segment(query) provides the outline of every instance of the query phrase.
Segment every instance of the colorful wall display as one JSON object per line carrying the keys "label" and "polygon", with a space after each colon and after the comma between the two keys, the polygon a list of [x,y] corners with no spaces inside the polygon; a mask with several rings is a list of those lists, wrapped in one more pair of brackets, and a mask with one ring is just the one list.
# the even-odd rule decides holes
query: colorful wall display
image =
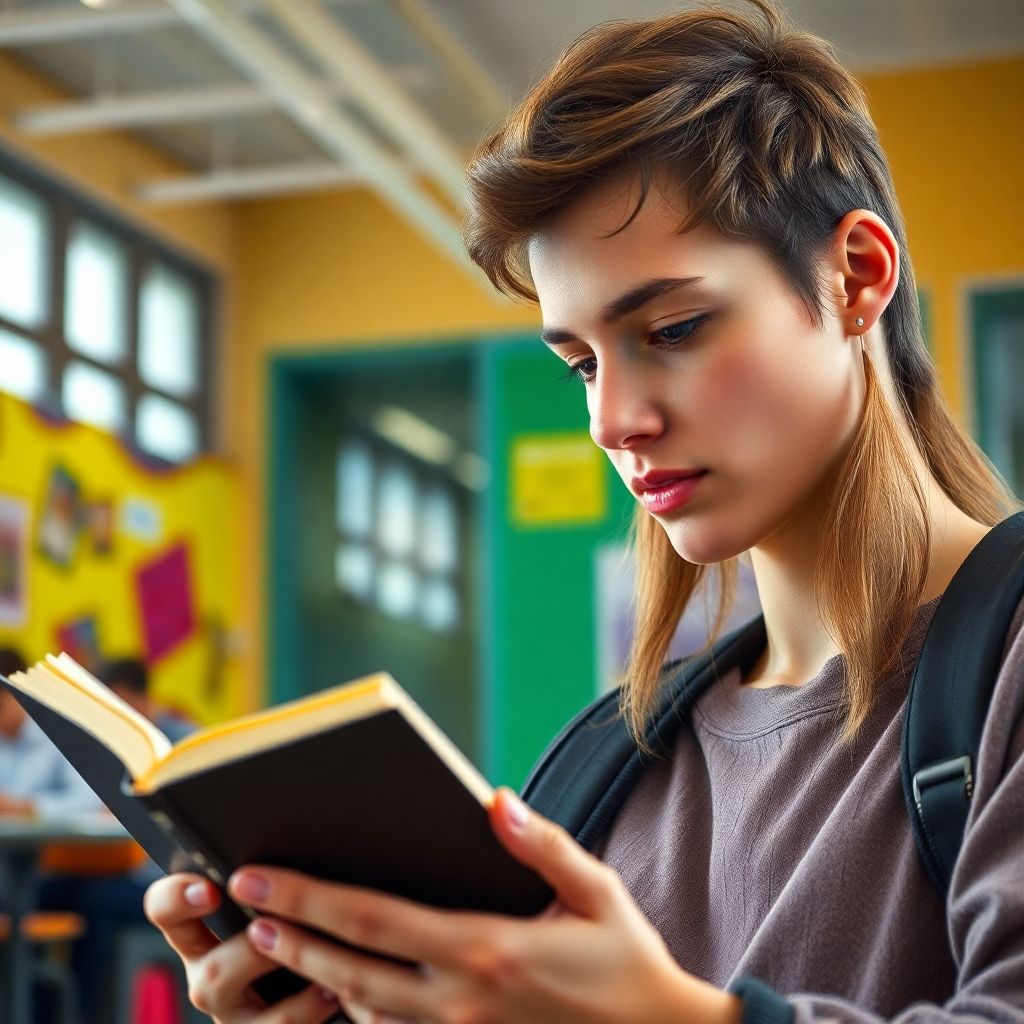
{"label": "colorful wall display", "polygon": [[155,694],[160,701],[202,721],[215,721],[250,709],[250,686],[241,683],[239,619],[238,481],[225,461],[207,457],[185,467],[157,470],[140,462],[115,438],[83,425],[53,422],[16,399],[0,393],[0,645],[14,644],[32,661],[63,648],[90,666],[104,658],[140,655],[150,663]]}

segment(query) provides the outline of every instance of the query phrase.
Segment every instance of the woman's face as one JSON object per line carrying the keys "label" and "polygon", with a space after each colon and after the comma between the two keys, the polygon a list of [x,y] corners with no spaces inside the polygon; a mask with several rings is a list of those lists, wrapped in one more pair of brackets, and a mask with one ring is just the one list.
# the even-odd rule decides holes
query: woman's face
{"label": "woman's face", "polygon": [[543,316],[545,341],[569,367],[586,394],[592,437],[606,452],[625,483],[665,529],[677,553],[693,563],[713,563],[747,550],[814,535],[824,483],[856,429],[864,388],[860,341],[847,335],[836,310],[827,309],[821,328],[766,254],[754,244],[728,240],[706,225],[680,235],[681,210],[655,188],[629,228],[613,235],[631,210],[636,196],[620,183],[585,196],[530,242],[529,261]]}

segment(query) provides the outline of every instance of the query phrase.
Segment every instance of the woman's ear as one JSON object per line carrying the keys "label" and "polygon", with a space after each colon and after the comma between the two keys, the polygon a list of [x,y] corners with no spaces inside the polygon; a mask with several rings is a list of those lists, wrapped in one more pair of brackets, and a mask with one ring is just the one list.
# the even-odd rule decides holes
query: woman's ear
{"label": "woman's ear", "polygon": [[833,272],[837,285],[838,310],[848,335],[864,335],[879,319],[893,296],[899,280],[899,250],[896,240],[887,224],[874,213],[863,209],[851,211],[843,219],[835,230],[833,251],[834,263]]}

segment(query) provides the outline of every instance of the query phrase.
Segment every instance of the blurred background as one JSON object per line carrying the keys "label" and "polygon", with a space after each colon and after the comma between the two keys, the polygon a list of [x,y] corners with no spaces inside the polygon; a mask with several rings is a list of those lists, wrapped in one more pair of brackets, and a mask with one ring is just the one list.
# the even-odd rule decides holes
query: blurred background
{"label": "blurred background", "polygon": [[[0,0],[0,646],[15,646],[31,661],[62,648],[93,667],[125,655],[145,662],[158,706],[197,723],[210,723],[380,669],[389,669],[495,783],[520,784],[538,752],[568,716],[616,678],[628,637],[628,566],[622,557],[630,500],[587,437],[584,399],[538,342],[537,311],[496,298],[461,253],[462,167],[473,146],[575,35],[602,19],[654,15],[686,4],[630,0]],[[866,87],[905,212],[928,343],[953,409],[1021,495],[1024,487],[1024,3],[1012,0],[786,0],[796,22],[830,40]],[[679,642],[696,643],[702,627],[695,619]],[[754,607],[747,587],[737,618]]]}

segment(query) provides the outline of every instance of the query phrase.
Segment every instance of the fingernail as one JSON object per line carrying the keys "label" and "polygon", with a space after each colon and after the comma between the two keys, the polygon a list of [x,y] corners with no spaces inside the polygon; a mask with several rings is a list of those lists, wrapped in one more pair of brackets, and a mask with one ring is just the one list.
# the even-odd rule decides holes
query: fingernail
{"label": "fingernail", "polygon": [[231,890],[233,895],[244,903],[259,904],[266,901],[270,893],[270,882],[264,877],[254,872],[242,872],[233,876],[231,883]]}
{"label": "fingernail", "polygon": [[250,924],[248,928],[248,933],[252,942],[257,948],[268,951],[274,950],[277,943],[278,935],[277,929],[266,921],[257,921]]}
{"label": "fingernail", "polygon": [[187,904],[196,907],[202,907],[211,905],[212,901],[208,884],[202,880],[189,884],[184,891],[184,898]]}
{"label": "fingernail", "polygon": [[510,824],[516,829],[521,830],[526,826],[528,819],[528,811],[525,805],[514,794],[509,793],[506,798],[507,815]]}
{"label": "fingernail", "polygon": [[322,987],[320,990],[321,997],[327,1002],[332,1004],[338,1001],[337,995],[332,991]]}

